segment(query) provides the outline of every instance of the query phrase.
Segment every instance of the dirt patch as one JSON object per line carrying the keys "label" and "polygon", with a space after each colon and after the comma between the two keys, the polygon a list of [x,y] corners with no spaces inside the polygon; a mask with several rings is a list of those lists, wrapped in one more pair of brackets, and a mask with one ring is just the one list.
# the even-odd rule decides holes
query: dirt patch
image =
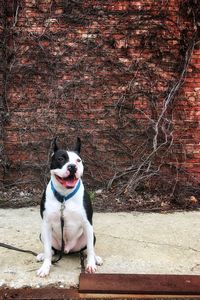
{"label": "dirt patch", "polygon": [[160,195],[152,194],[147,192],[135,193],[129,197],[123,194],[115,193],[111,191],[103,191],[100,193],[98,192],[95,196],[93,203],[94,210],[98,212],[118,212],[122,211],[127,212],[133,211],[154,212],[165,212],[181,210],[194,210],[200,208],[199,202],[196,196],[191,195],[189,196],[187,195],[180,199],[178,198],[172,197],[169,195]]}
{"label": "dirt patch", "polygon": [[[165,212],[181,210],[194,210],[200,208],[200,202],[197,195],[195,195],[192,193],[176,196],[172,196],[168,194],[162,195],[154,194],[147,191],[143,191],[135,192],[130,196],[120,192],[122,191],[116,187],[110,190],[104,189],[98,189],[90,192],[90,196],[93,204],[94,211],[99,212],[128,212],[132,211],[155,212]],[[0,208],[15,208],[35,206],[40,204],[42,193],[42,191],[38,189],[31,189],[33,190],[26,189],[22,190],[14,186],[12,189],[6,190],[0,192]]]}
{"label": "dirt patch", "polygon": [[16,187],[12,187],[14,188],[7,189],[0,191],[0,208],[14,208],[27,207],[39,205],[41,197],[42,194],[40,190],[38,189],[31,189],[33,190],[26,189],[22,190]]}

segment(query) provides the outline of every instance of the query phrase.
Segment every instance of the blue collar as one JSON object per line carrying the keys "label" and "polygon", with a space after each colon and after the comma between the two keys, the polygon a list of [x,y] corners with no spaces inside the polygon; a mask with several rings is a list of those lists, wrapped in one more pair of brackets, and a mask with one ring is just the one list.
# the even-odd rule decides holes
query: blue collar
{"label": "blue collar", "polygon": [[57,192],[53,184],[52,179],[51,181],[51,189],[54,195],[58,201],[62,203],[68,200],[74,196],[77,192],[79,189],[81,184],[81,180],[79,180],[77,184],[75,189],[70,193],[66,196],[61,195],[58,191]]}

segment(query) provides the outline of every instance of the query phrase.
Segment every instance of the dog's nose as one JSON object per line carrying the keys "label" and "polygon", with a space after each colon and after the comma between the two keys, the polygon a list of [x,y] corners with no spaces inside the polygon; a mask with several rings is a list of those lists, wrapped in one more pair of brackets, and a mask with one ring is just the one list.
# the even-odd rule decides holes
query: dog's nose
{"label": "dog's nose", "polygon": [[67,168],[70,173],[71,174],[75,174],[77,170],[77,168],[75,164],[69,164]]}

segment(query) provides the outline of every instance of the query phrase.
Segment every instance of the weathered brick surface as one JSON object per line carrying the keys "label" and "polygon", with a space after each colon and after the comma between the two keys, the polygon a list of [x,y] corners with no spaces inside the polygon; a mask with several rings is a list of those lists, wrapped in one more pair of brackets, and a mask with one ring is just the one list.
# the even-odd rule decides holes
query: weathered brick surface
{"label": "weathered brick surface", "polygon": [[[72,145],[78,135],[83,139],[83,153],[86,163],[86,176],[91,185],[102,184],[108,181],[115,173],[133,164],[137,167],[152,150],[153,136],[153,126],[162,111],[166,94],[178,76],[182,52],[181,37],[181,30],[190,29],[191,23],[180,17],[180,2],[171,0],[164,6],[162,1],[97,1],[47,1],[24,0],[19,2],[11,1],[6,4],[7,18],[6,56],[7,72],[5,112],[9,115],[0,127],[4,131],[1,135],[2,155],[1,167],[3,171],[0,179],[5,185],[24,182],[44,185],[48,171],[48,159],[50,152],[50,142],[57,135],[62,145]],[[200,172],[199,158],[200,154],[199,133],[200,111],[200,51],[196,46],[185,82],[174,102],[172,117],[173,135],[174,142],[166,159],[166,163],[183,167],[195,175]],[[1,25],[2,35],[5,28]],[[188,33],[188,39],[192,36]]]}
{"label": "weathered brick surface", "polygon": [[173,150],[173,155],[176,155],[178,159],[177,164],[185,168],[190,174],[194,176],[194,180],[199,182],[200,178],[200,131],[199,127],[200,121],[200,50],[198,48],[194,50],[191,60],[190,65],[188,69],[187,76],[185,80],[180,93],[176,102],[175,112],[174,116],[175,130],[175,136],[178,143],[182,145],[178,152],[175,146]]}

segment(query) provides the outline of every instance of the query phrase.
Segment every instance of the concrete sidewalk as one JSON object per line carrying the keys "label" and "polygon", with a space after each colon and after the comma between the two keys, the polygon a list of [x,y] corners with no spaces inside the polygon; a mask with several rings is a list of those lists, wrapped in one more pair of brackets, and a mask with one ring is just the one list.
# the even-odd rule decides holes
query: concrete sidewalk
{"label": "concrete sidewalk", "polygon": [[[100,213],[94,214],[94,227],[97,239],[96,250],[97,255],[102,257],[104,261],[104,265],[98,268],[98,273],[102,273],[163,274],[193,274],[200,275],[200,212],[182,212],[170,214],[146,213],[134,213]],[[50,275],[46,278],[37,278],[36,271],[41,264],[36,262],[35,257],[31,255],[0,248],[0,255],[1,259],[0,270],[0,286],[5,286],[16,288],[27,286],[36,287],[40,287],[52,284],[61,287],[67,288],[78,285],[79,274],[81,270],[80,265],[80,259],[78,255],[70,256],[65,256],[57,265],[53,266]],[[33,208],[11,209],[0,209],[0,230],[1,242],[25,249],[31,250],[39,253],[42,249],[42,245],[39,239],[40,227],[41,221],[38,207]]]}

